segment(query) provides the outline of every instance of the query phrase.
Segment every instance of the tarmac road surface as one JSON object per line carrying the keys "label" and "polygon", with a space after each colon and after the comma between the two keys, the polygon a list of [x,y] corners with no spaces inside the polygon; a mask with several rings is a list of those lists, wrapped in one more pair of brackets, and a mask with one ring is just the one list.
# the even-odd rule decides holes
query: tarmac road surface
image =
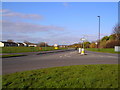
{"label": "tarmac road surface", "polygon": [[19,57],[3,58],[2,61],[2,74],[7,74],[17,72],[31,70],[43,68],[54,67],[63,66],[76,65],[93,64],[118,64],[118,54],[104,53],[95,52],[87,51],[87,55],[81,55],[77,52],[79,51],[67,51],[65,52],[52,53],[46,54],[37,54],[39,55],[35,54],[21,57]]}

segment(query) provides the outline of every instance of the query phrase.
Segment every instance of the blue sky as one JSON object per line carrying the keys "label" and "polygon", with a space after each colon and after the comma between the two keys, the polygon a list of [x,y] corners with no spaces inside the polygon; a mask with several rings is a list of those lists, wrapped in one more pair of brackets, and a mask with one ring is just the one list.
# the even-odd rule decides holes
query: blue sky
{"label": "blue sky", "polygon": [[3,40],[12,39],[17,42],[22,42],[25,40],[36,43],[44,41],[45,42],[52,45],[53,44],[71,44],[75,43],[80,42],[80,38],[84,37],[89,41],[93,41],[97,40],[98,32],[98,17],[96,16],[100,15],[101,17],[101,37],[108,35],[110,35],[112,32],[113,27],[117,24],[118,20],[118,3],[116,2],[67,2],[56,2],[58,3],[52,2],[10,2],[5,2],[1,5],[3,5],[2,11],[3,19]]}

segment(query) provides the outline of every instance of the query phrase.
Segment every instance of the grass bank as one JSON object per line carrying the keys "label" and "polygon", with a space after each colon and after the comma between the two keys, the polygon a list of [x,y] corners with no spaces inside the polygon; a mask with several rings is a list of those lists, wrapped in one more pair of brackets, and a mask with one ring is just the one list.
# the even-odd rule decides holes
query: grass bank
{"label": "grass bank", "polygon": [[114,48],[100,48],[98,51],[98,48],[88,48],[84,50],[99,52],[108,53],[113,53],[120,54],[120,52],[116,52],[115,53]]}
{"label": "grass bank", "polygon": [[44,69],[36,70],[21,72],[5,75],[3,75],[3,80],[2,84],[3,88],[118,88],[118,66],[117,64],[111,65],[103,64],[101,65],[82,65],[68,66],[60,67],[48,68]]}
{"label": "grass bank", "polygon": [[[1,53],[15,53],[28,52],[35,52],[44,51],[48,51],[55,50],[54,47],[2,47]],[[67,49],[65,48],[58,48],[61,49]]]}

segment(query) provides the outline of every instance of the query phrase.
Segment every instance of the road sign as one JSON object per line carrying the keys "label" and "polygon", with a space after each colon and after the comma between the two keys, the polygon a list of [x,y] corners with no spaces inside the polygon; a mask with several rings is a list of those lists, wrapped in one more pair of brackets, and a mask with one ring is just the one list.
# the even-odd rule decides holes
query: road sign
{"label": "road sign", "polygon": [[79,39],[82,41],[83,41],[87,40],[84,38]]}
{"label": "road sign", "polygon": [[54,43],[54,47],[57,47],[59,45],[55,44]]}

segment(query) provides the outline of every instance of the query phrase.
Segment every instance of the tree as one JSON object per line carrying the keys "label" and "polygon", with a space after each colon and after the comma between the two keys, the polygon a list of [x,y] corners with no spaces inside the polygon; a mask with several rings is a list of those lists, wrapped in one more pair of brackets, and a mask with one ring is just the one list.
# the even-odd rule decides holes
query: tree
{"label": "tree", "polygon": [[107,40],[106,47],[107,48],[114,48],[114,46],[120,46],[120,40],[109,40],[108,42]]}
{"label": "tree", "polygon": [[109,36],[105,36],[100,40],[103,41],[108,41],[110,37]]}
{"label": "tree", "polygon": [[115,34],[116,36],[116,40],[120,40],[120,25],[119,24],[117,25],[113,28],[113,30],[112,34]]}
{"label": "tree", "polygon": [[113,28],[113,34],[120,34],[120,25],[119,24],[117,25]]}
{"label": "tree", "polygon": [[88,42],[84,42],[84,46],[85,48],[89,48],[90,42],[86,41]]}
{"label": "tree", "polygon": [[42,42],[38,43],[38,46],[41,47],[48,47],[49,45],[48,44],[44,42]]}
{"label": "tree", "polygon": [[91,48],[96,48],[96,44],[94,43],[92,43],[88,46]]}
{"label": "tree", "polygon": [[105,41],[107,40],[103,40],[102,42],[101,40],[99,47],[102,48],[106,48],[106,42],[110,40]]}

